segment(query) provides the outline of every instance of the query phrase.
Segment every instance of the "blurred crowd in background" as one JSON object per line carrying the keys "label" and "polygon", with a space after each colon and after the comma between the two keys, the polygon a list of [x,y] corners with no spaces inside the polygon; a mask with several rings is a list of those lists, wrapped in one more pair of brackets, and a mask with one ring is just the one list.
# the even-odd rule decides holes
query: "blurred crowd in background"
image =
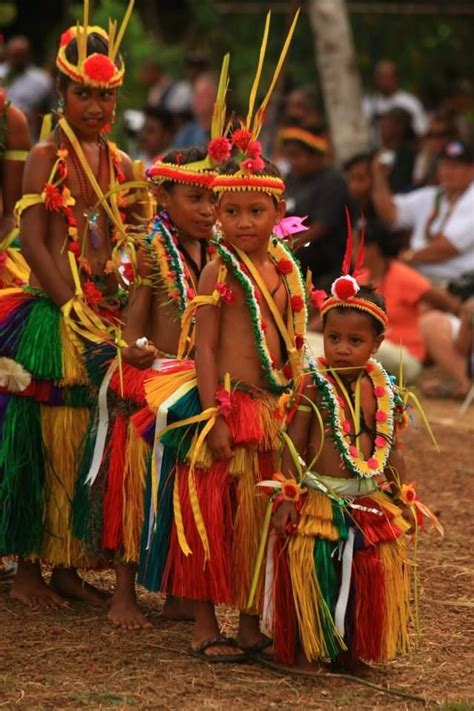
{"label": "blurred crowd in background", "polygon": [[[312,239],[303,232],[295,246],[302,265],[311,269],[315,286],[326,290],[340,269],[346,238],[346,205],[357,234],[363,222],[366,242],[366,280],[372,280],[387,299],[390,325],[380,356],[387,368],[397,371],[402,347],[407,378],[416,381],[426,361],[437,364],[446,378],[426,380],[422,386],[427,394],[466,397],[472,378],[472,341],[474,297],[474,89],[469,78],[456,80],[434,108],[426,110],[420,98],[400,86],[396,62],[383,59],[374,66],[372,86],[364,87],[362,107],[370,128],[371,146],[367,152],[354,155],[342,165],[336,163],[322,102],[315,85],[300,85],[278,93],[261,136],[265,152],[277,162],[287,182],[287,213],[305,217]],[[217,72],[206,54],[194,51],[185,56],[185,73],[174,76],[165,71],[158,58],[150,57],[140,65],[139,80],[147,90],[146,105],[129,108],[117,117],[125,150],[149,166],[169,149],[207,144],[217,84]],[[0,79],[13,103],[26,113],[34,140],[38,138],[43,114],[57,106],[53,73],[34,65],[28,37],[11,37],[2,48]],[[311,324],[313,348],[319,349],[318,318],[315,314]]]}

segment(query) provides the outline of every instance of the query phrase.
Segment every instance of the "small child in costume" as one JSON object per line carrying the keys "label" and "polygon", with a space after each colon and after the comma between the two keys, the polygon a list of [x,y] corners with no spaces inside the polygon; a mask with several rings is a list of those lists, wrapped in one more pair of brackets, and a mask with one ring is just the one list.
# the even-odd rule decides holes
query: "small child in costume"
{"label": "small child in costume", "polygon": [[[119,85],[123,82],[124,65],[117,51],[133,6],[131,0],[118,35],[115,23],[110,25],[110,35],[101,28],[88,25],[88,1],[84,2],[84,21],[63,34],[56,61],[59,70],[58,87],[63,109],[56,129],[32,149],[25,168],[24,195],[16,207],[20,222],[22,252],[31,270],[28,287],[4,289],[0,295],[0,363],[7,380],[0,390],[0,552],[20,555],[18,571],[10,595],[31,606],[55,607],[65,604],[65,596],[97,601],[104,596],[79,578],[75,569],[92,563],[71,531],[71,504],[78,471],[78,451],[88,425],[90,409],[94,400],[94,383],[103,366],[103,360],[113,356],[115,343],[121,344],[116,326],[122,305],[118,285],[122,249],[129,247],[130,257],[134,258],[134,240],[125,224],[127,205],[127,182],[135,178],[131,160],[104,137],[103,130],[113,118]],[[54,566],[50,587],[46,585],[41,575],[40,559]]]}
{"label": "small child in costume", "polygon": [[[219,196],[218,213],[222,234],[216,245],[216,259],[206,267],[200,280],[196,321],[196,362],[197,386],[175,403],[175,416],[180,410],[185,421],[171,426],[162,441],[177,452],[178,460],[175,487],[174,523],[162,590],[177,596],[194,600],[196,623],[191,650],[208,661],[241,661],[245,656],[242,650],[260,648],[270,643],[259,631],[258,613],[261,596],[261,580],[258,589],[256,606],[249,608],[247,604],[263,518],[262,500],[253,496],[255,484],[273,470],[284,413],[280,396],[301,374],[306,315],[305,290],[298,267],[285,246],[272,236],[273,227],[284,214],[284,203],[281,199],[284,185],[273,165],[259,157],[259,171],[245,174],[237,161],[230,161],[213,183]],[[219,603],[233,604],[241,610],[237,641],[221,638],[213,606]],[[192,437],[193,431],[180,429],[195,418],[207,424]],[[234,141],[240,140],[236,131]]]}
{"label": "small child in costume", "polygon": [[[164,398],[169,391],[173,393],[166,406],[168,427],[161,433],[157,427],[155,451],[163,461],[168,457],[177,462],[174,478],[172,531],[162,584],[163,592],[194,601],[195,626],[189,653],[211,662],[239,662],[247,659],[246,650],[258,650],[272,644],[260,631],[258,614],[262,595],[261,578],[256,583],[255,605],[249,605],[254,566],[263,520],[263,501],[254,496],[254,486],[274,468],[279,433],[285,416],[285,401],[280,398],[302,375],[304,337],[307,317],[305,288],[297,265],[286,246],[272,233],[284,214],[284,184],[276,168],[262,156],[257,138],[263,114],[295,28],[295,18],[268,93],[254,116],[254,103],[258,88],[261,64],[252,90],[247,121],[228,138],[215,138],[209,147],[209,153],[227,159],[211,185],[218,198],[217,214],[220,231],[215,241],[216,257],[202,272],[198,294],[183,321],[185,331],[195,313],[195,370],[187,364],[168,377],[157,378],[145,387],[149,407],[160,416]],[[237,640],[221,636],[214,609],[217,603],[233,604],[241,611]],[[260,57],[262,62],[269,26],[268,15],[264,43]],[[158,496],[158,510],[164,500]]]}
{"label": "small child in costume", "polygon": [[[152,626],[137,605],[135,590],[135,574],[140,551],[140,541],[145,521],[145,488],[151,465],[151,446],[139,437],[131,421],[132,415],[146,406],[144,383],[156,376],[169,361],[176,358],[181,330],[181,317],[196,294],[199,277],[208,260],[208,247],[215,221],[215,199],[209,187],[214,176],[203,149],[192,148],[167,153],[163,159],[155,162],[147,174],[156,193],[160,210],[152,221],[151,230],[142,249],[138,252],[138,274],[129,273],[133,280],[123,337],[128,344],[121,352],[123,363],[121,371],[116,367],[104,381],[101,391],[108,407],[108,429],[101,433],[103,417],[92,425],[77,487],[74,505],[74,532],[92,553],[115,554],[117,586],[107,615],[114,623],[128,629],[138,629]],[[178,616],[183,612],[178,602],[169,597],[165,606],[164,615]]]}
{"label": "small child in costume", "polygon": [[409,648],[410,593],[406,537],[422,523],[421,511],[429,513],[417,498],[412,485],[407,485],[404,459],[398,443],[398,429],[405,424],[404,404],[391,378],[373,357],[382,342],[387,323],[384,300],[369,287],[361,287],[348,272],[351,248],[346,255],[345,275],[333,282],[332,295],[322,301],[321,309],[324,331],[324,356],[314,362],[296,400],[296,409],[287,431],[287,447],[283,453],[282,474],[264,485],[276,487],[278,495],[274,503],[273,527],[280,536],[271,534],[268,551],[264,620],[274,632],[275,659],[280,663],[310,668],[322,660],[337,661],[347,667],[359,661],[378,661],[390,659]]}

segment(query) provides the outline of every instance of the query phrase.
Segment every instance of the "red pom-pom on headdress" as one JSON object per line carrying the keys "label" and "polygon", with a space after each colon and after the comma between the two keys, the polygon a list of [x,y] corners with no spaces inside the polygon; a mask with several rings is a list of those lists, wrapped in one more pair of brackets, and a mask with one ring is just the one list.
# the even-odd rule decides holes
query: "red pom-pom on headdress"
{"label": "red pom-pom on headdress", "polygon": [[112,78],[116,70],[115,64],[105,55],[96,53],[91,55],[85,60],[83,65],[84,73],[90,80],[99,83],[107,84]]}
{"label": "red pom-pom on headdress", "polygon": [[347,274],[347,275],[337,278],[333,283],[331,287],[331,293],[338,298],[345,301],[356,295],[360,288],[355,278]]}
{"label": "red pom-pom on headdress", "polygon": [[211,159],[215,162],[220,163],[225,161],[229,159],[231,154],[232,146],[231,142],[225,136],[221,136],[211,140],[208,144],[208,154]]}
{"label": "red pom-pom on headdress", "polygon": [[252,139],[252,132],[248,130],[244,129],[237,129],[232,136],[232,141],[234,145],[242,151],[246,151],[247,148]]}

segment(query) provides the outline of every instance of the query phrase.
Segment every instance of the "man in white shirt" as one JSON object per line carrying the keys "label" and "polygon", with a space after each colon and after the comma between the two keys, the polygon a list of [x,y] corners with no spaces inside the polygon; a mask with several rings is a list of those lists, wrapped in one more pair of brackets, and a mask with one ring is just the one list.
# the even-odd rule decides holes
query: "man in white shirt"
{"label": "man in white shirt", "polygon": [[474,269],[474,153],[471,147],[460,141],[453,141],[446,146],[441,156],[438,171],[440,186],[427,186],[403,195],[391,195],[385,168],[376,158],[373,165],[374,182],[373,197],[374,206],[380,218],[395,229],[411,229],[410,248],[400,257],[420,271],[434,283],[441,283],[456,279],[462,274]]}
{"label": "man in white shirt", "polygon": [[374,73],[374,82],[376,93],[363,98],[363,109],[373,132],[373,139],[376,144],[380,142],[379,131],[379,119],[392,108],[402,108],[411,114],[413,129],[417,135],[422,136],[427,130],[427,117],[421,102],[415,95],[399,89],[396,64],[387,60],[383,60],[377,63]]}
{"label": "man in white shirt", "polygon": [[[399,257],[418,269],[435,284],[457,279],[461,274],[474,270],[474,152],[468,145],[460,141],[452,141],[442,151],[438,170],[440,185],[424,187],[404,195],[391,195],[385,168],[376,157],[373,166],[374,185],[372,198],[379,217],[395,229],[408,228],[412,230],[409,249]],[[420,325],[427,350],[432,360],[450,378],[455,386],[446,388],[440,380],[425,381],[422,388],[425,394],[436,396],[449,394],[455,397],[464,397],[469,390],[470,382],[466,366],[466,358],[455,345],[460,321],[440,311],[433,310],[423,314]]]}

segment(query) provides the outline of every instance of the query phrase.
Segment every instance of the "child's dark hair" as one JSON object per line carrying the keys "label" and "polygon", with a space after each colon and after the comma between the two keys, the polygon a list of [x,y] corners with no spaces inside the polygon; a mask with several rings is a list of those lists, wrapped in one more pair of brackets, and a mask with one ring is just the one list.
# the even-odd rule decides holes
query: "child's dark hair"
{"label": "child's dark hair", "polygon": [[397,232],[395,233],[383,222],[375,217],[367,219],[364,230],[365,236],[365,241],[366,245],[373,244],[377,245],[383,256],[392,259],[396,258],[402,247],[402,240]]}
{"label": "child's dark hair", "polygon": [[[205,148],[197,147],[189,147],[191,148],[175,149],[169,150],[160,161],[166,164],[182,165],[182,166],[203,160],[206,158],[207,152]],[[165,181],[160,186],[169,192],[173,189],[176,183],[172,181]]]}
{"label": "child's dark hair", "polygon": [[[282,178],[281,172],[275,164],[263,155],[261,157],[265,166],[262,171],[255,171],[255,175],[271,177]],[[239,160],[235,158],[231,158],[221,165],[219,168],[219,174],[224,175],[232,175],[236,173],[240,170]]]}
{"label": "child's dark hair", "polygon": [[[259,176],[274,177],[283,180],[280,170],[274,163],[264,156],[262,155],[261,157],[264,163],[264,169],[260,171],[255,171],[255,175]],[[236,173],[240,170],[240,162],[235,158],[231,158],[219,167],[219,174],[224,175],[232,175]],[[280,201],[273,195],[270,195],[276,207]]]}
{"label": "child's dark hair", "polygon": [[[377,293],[373,284],[362,285],[357,293],[357,298],[360,298],[374,304],[386,313],[386,305],[384,297]],[[371,314],[356,307],[352,308],[347,306],[336,306],[330,310],[332,311],[336,310],[343,313],[351,312],[367,316],[371,323],[377,336],[383,335],[385,330],[383,324]],[[323,331],[325,328],[329,311],[323,314],[322,319]]]}
{"label": "child's dark hair", "polygon": [[[108,55],[109,46],[105,38],[96,33],[91,33],[87,39],[87,56],[95,53],[99,54]],[[68,44],[66,48],[65,53],[67,60],[73,64],[77,64],[78,60],[78,49],[76,40],[74,37]],[[61,72],[59,72],[59,89],[63,92],[65,92],[67,87],[72,81],[68,76]],[[116,64],[120,69],[122,65],[122,59],[119,54],[115,61]]]}

